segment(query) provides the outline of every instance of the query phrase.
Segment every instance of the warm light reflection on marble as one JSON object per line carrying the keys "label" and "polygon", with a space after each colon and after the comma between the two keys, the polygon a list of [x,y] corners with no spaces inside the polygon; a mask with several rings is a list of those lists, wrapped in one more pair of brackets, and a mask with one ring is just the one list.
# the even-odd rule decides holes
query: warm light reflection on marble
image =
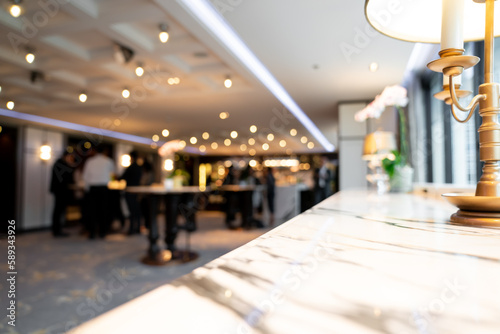
{"label": "warm light reflection on marble", "polygon": [[332,196],[308,211],[275,228],[270,232],[171,283],[148,293],[75,329],[72,333],[153,333],[164,330],[174,333],[308,333],[393,333],[397,334],[438,333],[498,333],[500,326],[500,229],[456,226],[447,223],[448,218],[456,209],[445,202],[430,198],[401,194],[376,195],[371,193],[350,191]]}

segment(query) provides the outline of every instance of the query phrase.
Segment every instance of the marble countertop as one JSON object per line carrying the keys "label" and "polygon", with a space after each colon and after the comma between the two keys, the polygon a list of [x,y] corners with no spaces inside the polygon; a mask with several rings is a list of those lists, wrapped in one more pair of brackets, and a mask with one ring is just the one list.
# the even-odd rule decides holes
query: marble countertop
{"label": "marble countertop", "polygon": [[332,196],[318,205],[247,244],[201,267],[173,282],[156,289],[76,328],[70,333],[215,333],[219,334],[262,333],[310,334],[315,333],[451,333],[500,333],[500,229],[466,227],[447,224],[448,217],[457,210],[443,201],[409,194],[378,195],[362,191],[346,191]]}

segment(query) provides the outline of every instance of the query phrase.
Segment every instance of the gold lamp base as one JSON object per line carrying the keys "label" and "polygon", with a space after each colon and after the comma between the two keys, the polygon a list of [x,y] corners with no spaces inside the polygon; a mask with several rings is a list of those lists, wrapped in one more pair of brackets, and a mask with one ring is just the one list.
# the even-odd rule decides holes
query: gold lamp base
{"label": "gold lamp base", "polygon": [[462,225],[484,227],[500,227],[500,197],[492,196],[476,196],[473,194],[450,193],[441,195],[449,202],[460,209],[457,212],[451,216],[450,220],[452,224]]}
{"label": "gold lamp base", "polygon": [[471,226],[484,227],[500,227],[500,212],[492,213],[494,212],[479,212],[458,210],[456,213],[451,216],[450,220],[452,224]]}

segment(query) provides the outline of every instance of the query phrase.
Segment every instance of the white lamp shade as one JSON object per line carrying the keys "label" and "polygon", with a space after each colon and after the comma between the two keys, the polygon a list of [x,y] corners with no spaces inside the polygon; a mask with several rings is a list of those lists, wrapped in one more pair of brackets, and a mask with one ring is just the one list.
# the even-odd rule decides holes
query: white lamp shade
{"label": "white lamp shade", "polygon": [[[442,1],[432,0],[365,0],[365,15],[368,21],[373,27],[384,35],[409,42],[440,43],[441,39],[442,5]],[[477,3],[472,0],[464,0],[464,30],[463,35],[464,41],[468,41],[483,40],[485,32],[485,3]],[[494,36],[500,36],[500,1],[495,1],[495,19]]]}

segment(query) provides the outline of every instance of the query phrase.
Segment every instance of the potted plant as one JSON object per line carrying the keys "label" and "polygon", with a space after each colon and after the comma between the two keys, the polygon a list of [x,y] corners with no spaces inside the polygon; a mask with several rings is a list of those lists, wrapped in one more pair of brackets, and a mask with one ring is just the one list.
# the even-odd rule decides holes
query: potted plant
{"label": "potted plant", "polygon": [[379,118],[387,107],[394,107],[398,112],[400,136],[399,150],[392,151],[392,156],[383,160],[382,163],[383,167],[390,179],[391,191],[408,192],[412,190],[413,172],[413,168],[409,165],[408,157],[409,159],[406,118],[403,108],[408,104],[407,89],[398,85],[387,86],[380,95],[377,95],[375,99],[363,109],[355,114],[355,120],[361,122],[369,118]]}

